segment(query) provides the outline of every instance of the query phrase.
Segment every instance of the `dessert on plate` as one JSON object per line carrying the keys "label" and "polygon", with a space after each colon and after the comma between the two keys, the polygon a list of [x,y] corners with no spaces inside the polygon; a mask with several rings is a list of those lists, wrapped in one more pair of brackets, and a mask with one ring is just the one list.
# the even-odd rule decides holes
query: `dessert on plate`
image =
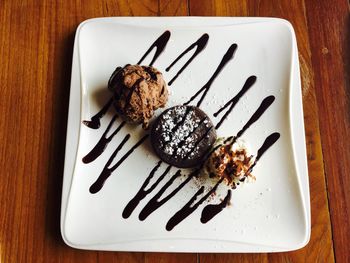
{"label": "dessert on plate", "polygon": [[200,109],[194,106],[185,106],[179,105],[168,109],[159,116],[153,125],[151,132],[151,139],[152,145],[159,158],[175,167],[186,168],[194,167],[199,165],[204,161],[205,157],[213,145],[216,139],[216,132],[214,126],[208,116]]}
{"label": "dessert on plate", "polygon": [[254,163],[253,155],[249,154],[249,149],[244,141],[240,139],[233,141],[235,139],[227,139],[221,138],[217,140],[214,146],[214,149],[209,157],[206,162],[205,168],[207,172],[211,178],[224,178],[223,181],[227,186],[234,188],[242,182],[244,182],[247,178],[255,180],[255,177],[251,173],[251,168]]}

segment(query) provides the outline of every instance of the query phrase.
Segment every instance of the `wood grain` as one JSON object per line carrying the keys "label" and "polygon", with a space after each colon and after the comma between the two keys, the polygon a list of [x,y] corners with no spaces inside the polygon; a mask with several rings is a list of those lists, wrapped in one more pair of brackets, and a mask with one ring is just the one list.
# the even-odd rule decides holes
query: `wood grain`
{"label": "wood grain", "polygon": [[[0,262],[180,262],[335,262],[350,262],[348,250],[350,227],[349,217],[350,201],[350,144],[349,140],[350,126],[349,45],[350,41],[349,4],[346,0],[327,1],[289,0],[244,0],[240,1],[210,0],[145,0],[63,1],[37,0],[1,0],[0,5],[0,92],[0,168]],[[183,16],[188,15],[229,16],[272,16],[288,19],[293,25],[297,36],[301,69],[310,183],[312,215],[312,233],[310,243],[304,248],[294,252],[270,254],[205,254],[127,253],[84,251],[70,248],[63,243],[59,230],[59,222],[65,139],[74,33],[79,23],[89,18],[105,16]]]}
{"label": "wood grain", "polygon": [[321,137],[323,147],[323,151],[328,189],[328,195],[330,204],[333,235],[335,250],[335,254],[337,262],[350,262],[349,246],[350,238],[350,143],[350,85],[349,81],[350,67],[350,31],[349,2],[345,1],[337,1],[337,4],[332,4],[328,1],[319,1],[314,5],[306,1],[306,6],[309,11],[308,16],[309,30],[311,49],[313,50],[312,63],[315,73],[315,84],[319,109]]}

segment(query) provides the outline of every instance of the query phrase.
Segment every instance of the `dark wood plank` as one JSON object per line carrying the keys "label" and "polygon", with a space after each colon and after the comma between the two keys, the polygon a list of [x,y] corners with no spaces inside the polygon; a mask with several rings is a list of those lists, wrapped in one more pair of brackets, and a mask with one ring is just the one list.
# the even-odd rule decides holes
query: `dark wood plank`
{"label": "dark wood plank", "polygon": [[313,68],[311,62],[311,54],[308,33],[308,26],[306,18],[306,12],[303,1],[283,1],[226,1],[222,0],[214,1],[210,1],[190,0],[190,15],[217,16],[264,16],[285,18],[293,24],[297,37],[302,80],[304,112],[308,157],[311,198],[312,220],[312,233],[310,243],[304,248],[294,252],[254,256],[250,255],[238,255],[222,254],[214,255],[210,254],[200,255],[201,262],[252,262],[254,259],[263,262],[334,262],[330,222],[322,154],[318,118],[318,113],[315,95],[315,90]]}
{"label": "dark wood plank", "polygon": [[350,132],[350,85],[349,81],[350,65],[350,31],[349,2],[345,0],[337,1],[317,1],[313,3],[306,1],[307,13],[309,28],[310,41],[312,53],[312,64],[315,71],[315,83],[318,106],[319,104],[320,127],[329,197],[335,254],[337,262],[350,262],[349,246],[350,240]]}
{"label": "dark wood plank", "polygon": [[0,134],[1,153],[0,158],[1,169],[0,186],[0,262],[144,262],[150,262],[157,258],[159,262],[196,262],[197,254],[114,253],[76,250],[65,245],[61,239],[59,227],[61,189],[63,173],[64,151],[70,81],[72,53],[75,30],[79,23],[88,18],[104,16],[126,16],[187,15],[187,2],[183,0],[171,1],[126,1],[98,1],[33,1],[2,0],[0,4],[0,55],[1,59]]}

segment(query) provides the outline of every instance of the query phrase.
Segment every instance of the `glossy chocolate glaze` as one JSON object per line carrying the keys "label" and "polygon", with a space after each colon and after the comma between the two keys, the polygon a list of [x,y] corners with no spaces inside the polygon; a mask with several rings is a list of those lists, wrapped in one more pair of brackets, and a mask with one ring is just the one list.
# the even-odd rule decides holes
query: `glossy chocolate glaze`
{"label": "glossy chocolate glaze", "polygon": [[229,108],[220,120],[216,125],[215,128],[218,129],[219,129],[222,124],[227,117],[231,112],[240,99],[253,85],[256,81],[257,77],[255,76],[250,76],[246,81],[242,88],[235,97],[234,97],[230,100],[222,107],[215,113],[213,114],[215,118],[216,117],[225,109],[228,107],[230,107]]}
{"label": "glossy chocolate glaze", "polygon": [[119,152],[130,137],[130,134],[127,134],[107,162],[104,168],[96,181],[91,185],[90,189],[90,193],[94,194],[95,193],[99,192],[102,188],[105,182],[109,177],[112,173],[114,171],[132,154],[135,149],[139,146],[147,139],[149,135],[147,134],[145,135],[124,154],[117,162],[114,166],[110,167],[109,166],[112,162],[118,153]]}
{"label": "glossy chocolate glaze", "polygon": [[205,85],[194,94],[184,105],[188,105],[202,93],[203,93],[199,100],[197,104],[197,107],[201,107],[200,106],[207,94],[212,84],[221,71],[225,66],[234,56],[235,52],[237,48],[237,44],[232,44],[227,51],[223,57],[220,63],[214,73]]}
{"label": "glossy chocolate glaze", "polygon": [[213,218],[219,213],[229,204],[231,197],[231,190],[228,190],[226,197],[218,204],[210,204],[206,206],[203,208],[200,221],[204,224],[211,220]]}
{"label": "glossy chocolate glaze", "polygon": [[100,120],[106,113],[112,104],[113,102],[113,98],[111,98],[104,106],[101,110],[92,117],[90,121],[86,120],[83,121],[83,124],[90,128],[94,129],[98,129],[100,126]]}
{"label": "glossy chocolate glaze", "polygon": [[195,52],[193,54],[189,59],[184,65],[169,82],[168,85],[170,86],[179,76],[184,70],[193,60],[206,46],[209,39],[209,35],[205,33],[195,42],[192,44],[179,55],[166,69],[166,71],[169,71],[183,56],[193,49],[196,48]]}
{"label": "glossy chocolate glaze", "polygon": [[107,146],[108,144],[113,138],[121,129],[125,124],[124,120],[111,135],[107,137],[107,134],[111,128],[112,124],[116,121],[117,115],[115,115],[110,122],[107,128],[101,137],[98,142],[88,154],[82,159],[83,163],[89,163],[93,161],[101,155]]}
{"label": "glossy chocolate glaze", "polygon": [[159,56],[164,50],[168,42],[171,35],[170,31],[167,30],[153,43],[142,57],[138,62],[139,63],[136,63],[140,65],[150,52],[155,48],[156,48],[156,51],[150,64],[148,65],[152,66]]}

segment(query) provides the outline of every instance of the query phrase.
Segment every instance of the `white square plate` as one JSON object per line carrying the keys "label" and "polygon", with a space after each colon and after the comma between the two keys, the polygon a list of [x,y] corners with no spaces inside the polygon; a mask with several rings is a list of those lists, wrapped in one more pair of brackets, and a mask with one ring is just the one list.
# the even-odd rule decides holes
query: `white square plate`
{"label": "white square plate", "polygon": [[[179,17],[173,18],[105,18],[93,19],[83,22],[77,30],[74,47],[63,187],[61,217],[61,233],[66,243],[73,247],[87,249],[129,251],[208,252],[262,252],[295,250],[306,245],[310,236],[310,205],[298,56],[295,34],[291,25],[285,20],[269,18],[233,18]],[[96,130],[87,127],[81,122],[88,119],[101,109],[110,96],[106,88],[109,77],[116,67],[128,64],[136,64],[154,41],[167,29],[172,34],[165,49],[154,64],[169,82],[194,52],[187,53],[170,71],[164,71],[178,55],[205,33],[209,34],[209,40],[205,48],[189,65],[169,88],[171,92],[167,107],[184,103],[210,79],[230,45],[234,43],[238,45],[234,58],[225,66],[214,81],[201,106],[215,124],[221,118],[212,114],[238,93],[248,76],[255,75],[257,80],[241,99],[217,132],[219,136],[235,136],[267,96],[275,95],[275,100],[258,121],[241,136],[249,145],[255,155],[267,136],[274,132],[280,133],[280,138],[262,157],[253,172],[257,179],[254,183],[242,184],[232,192],[231,204],[206,224],[200,222],[201,212],[204,206],[209,203],[216,203],[225,196],[227,188],[221,184],[215,196],[210,198],[171,231],[165,229],[168,220],[191,199],[201,184],[210,186],[209,181],[193,179],[173,197],[142,222],[138,218],[140,211],[178,169],[173,168],[152,192],[141,201],[129,218],[124,219],[121,212],[138,191],[159,159],[152,151],[149,141],[137,148],[112,174],[98,193],[92,195],[88,189],[95,182],[109,158],[126,135],[130,133],[130,137],[113,162],[117,162],[145,133],[141,128],[130,125],[125,125],[109,144],[101,156],[89,164],[84,164],[81,159],[92,149],[104,132],[113,115],[112,107],[101,120],[101,127]],[[186,176],[176,179],[169,189],[161,196],[164,197],[184,180]],[[163,163],[152,180],[153,183],[167,167]],[[149,64],[154,54],[153,50],[142,63]],[[113,128],[121,123],[118,118]]]}

